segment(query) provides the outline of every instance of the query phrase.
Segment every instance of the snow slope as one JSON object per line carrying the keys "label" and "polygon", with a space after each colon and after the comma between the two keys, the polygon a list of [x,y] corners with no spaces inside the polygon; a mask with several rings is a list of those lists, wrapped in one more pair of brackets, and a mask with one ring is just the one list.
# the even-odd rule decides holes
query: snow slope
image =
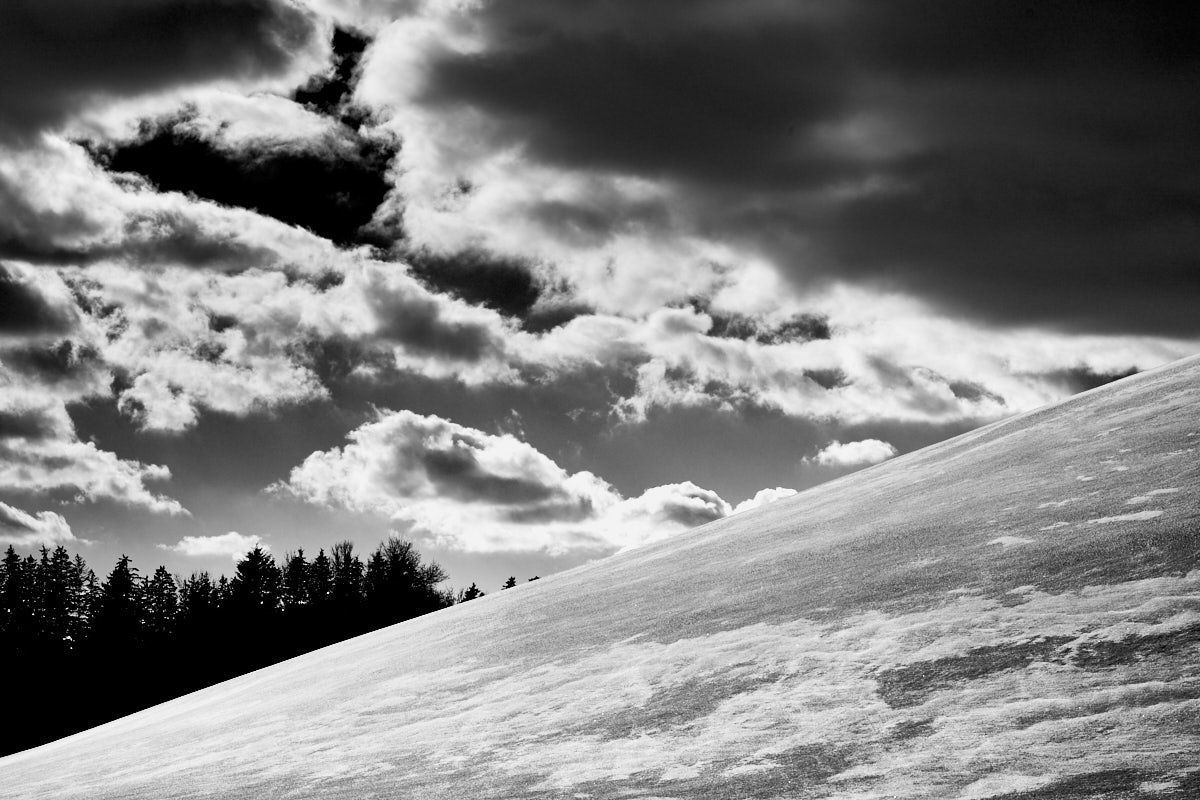
{"label": "snow slope", "polygon": [[0,798],[807,798],[1200,798],[1200,359],[1192,358],[994,425],[666,541],[327,648],[48,745],[0,760]]}

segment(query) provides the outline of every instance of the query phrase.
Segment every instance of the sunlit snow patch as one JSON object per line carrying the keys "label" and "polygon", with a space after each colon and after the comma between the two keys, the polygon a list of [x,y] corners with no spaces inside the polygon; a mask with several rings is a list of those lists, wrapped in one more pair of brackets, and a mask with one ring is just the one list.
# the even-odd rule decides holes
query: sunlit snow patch
{"label": "sunlit snow patch", "polygon": [[998,537],[989,541],[988,544],[1002,545],[1005,549],[1014,546],[1019,546],[1032,543],[1034,540],[1026,538],[1006,535]]}
{"label": "sunlit snow patch", "polygon": [[1090,523],[1101,524],[1116,522],[1133,521],[1144,521],[1156,518],[1162,515],[1163,511],[1158,509],[1127,513],[1126,514],[1102,517],[1089,520]]}
{"label": "sunlit snow patch", "polygon": [[1171,494],[1179,492],[1179,488],[1171,487],[1173,488],[1167,488],[1152,490],[1143,495],[1133,497],[1125,501],[1125,505],[1136,505],[1145,503],[1151,501],[1153,497],[1160,495]]}

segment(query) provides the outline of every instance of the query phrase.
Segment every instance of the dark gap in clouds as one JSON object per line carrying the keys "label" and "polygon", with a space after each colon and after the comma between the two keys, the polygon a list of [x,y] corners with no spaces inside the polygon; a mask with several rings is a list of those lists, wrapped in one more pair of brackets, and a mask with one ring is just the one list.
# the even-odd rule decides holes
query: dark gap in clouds
{"label": "dark gap in clouds", "polygon": [[0,264],[0,334],[15,334],[22,335],[64,333],[72,327],[72,315],[65,309],[54,307],[32,283],[20,280],[2,264]]}
{"label": "dark gap in clouds", "polygon": [[549,303],[536,305],[521,320],[522,329],[530,333],[544,333],[566,324],[579,317],[593,314],[596,309],[581,303],[566,301],[556,301]]}
{"label": "dark gap in clouds", "polygon": [[821,369],[814,369],[805,369],[803,372],[804,376],[816,384],[827,390],[842,387],[849,384],[848,377],[844,371],[839,368]]}
{"label": "dark gap in clouds", "polygon": [[1136,366],[1132,366],[1127,369],[1110,372],[1098,372],[1085,365],[1043,374],[1039,376],[1070,394],[1075,394],[1093,389],[1123,378],[1138,374],[1140,370]]}
{"label": "dark gap in clouds", "polygon": [[454,296],[466,302],[487,307],[507,316],[521,318],[527,316],[540,297],[541,289],[530,265],[522,260],[490,254],[481,250],[468,250],[451,254],[439,254],[424,250],[417,250],[405,256],[413,274],[431,289]]}
{"label": "dark gap in clouds", "polygon": [[292,100],[320,114],[338,119],[357,131],[367,119],[368,112],[349,103],[358,77],[358,68],[371,39],[352,30],[341,28],[335,28],[331,42],[334,60],[332,74],[312,76],[308,82],[293,93]]}
{"label": "dark gap in clouds", "polygon": [[719,312],[706,308],[702,304],[695,307],[712,317],[712,325],[707,334],[711,337],[750,340],[769,345],[800,341],[827,340],[833,336],[827,315],[807,313],[800,314],[778,323],[768,323],[750,316],[731,312]]}
{"label": "dark gap in clouds", "polygon": [[448,294],[471,304],[483,306],[520,321],[524,330],[535,333],[545,332],[591,312],[590,307],[564,299],[566,288],[547,286],[535,272],[533,265],[522,259],[497,255],[478,249],[470,249],[456,253],[441,254],[420,248],[404,255],[413,275],[433,291]]}
{"label": "dark gap in clouds", "polygon": [[112,172],[140,174],[161,190],[187,193],[225,205],[250,209],[309,230],[342,246],[364,244],[359,231],[368,225],[392,188],[387,174],[400,143],[387,135],[359,136],[346,127],[340,139],[299,143],[256,140],[236,151],[204,138],[187,126],[198,114],[192,108],[167,117],[142,121],[137,138],[126,142],[89,144],[89,148],[97,162]]}
{"label": "dark gap in clouds", "polygon": [[31,142],[39,131],[59,125],[94,100],[128,97],[221,78],[254,78],[280,74],[288,68],[297,53],[311,48],[318,29],[313,15],[302,7],[282,0],[131,0],[98,3],[91,0],[6,0],[0,4],[0,74],[7,76],[0,84],[0,139]]}
{"label": "dark gap in clouds", "polygon": [[238,321],[235,316],[228,314],[209,313],[209,329],[217,333],[223,332],[237,326]]}
{"label": "dark gap in clouds", "polygon": [[948,386],[955,397],[976,403],[984,400],[988,400],[1002,404],[1006,403],[1003,397],[989,390],[981,384],[966,380],[962,381],[948,381]]}
{"label": "dark gap in clouds", "polygon": [[[338,396],[345,392],[350,392],[351,388],[361,383],[360,389],[374,389],[376,382],[396,372],[393,357],[388,353],[346,336],[335,335],[323,337],[308,337],[297,339],[288,344],[286,350],[290,359],[312,371],[322,385]],[[366,382],[355,381],[355,371],[364,368],[370,370],[374,377]],[[364,397],[356,398],[352,404],[365,408],[370,406],[371,391],[367,391]]]}
{"label": "dark gap in clouds", "polygon": [[51,345],[41,346],[31,345],[0,352],[0,363],[19,373],[36,378],[39,383],[53,385],[81,377],[93,366],[99,362],[99,352],[89,345],[77,344],[67,338]]}
{"label": "dark gap in clouds", "polygon": [[0,439],[15,438],[21,438],[29,440],[41,440],[54,437],[58,431],[58,427],[53,419],[48,418],[41,410],[18,411],[0,410]]}

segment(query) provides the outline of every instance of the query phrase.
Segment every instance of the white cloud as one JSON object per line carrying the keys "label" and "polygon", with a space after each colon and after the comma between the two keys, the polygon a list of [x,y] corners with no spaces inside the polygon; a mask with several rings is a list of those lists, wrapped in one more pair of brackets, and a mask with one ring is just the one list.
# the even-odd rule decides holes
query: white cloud
{"label": "white cloud", "polygon": [[571,473],[528,444],[508,434],[493,435],[436,417],[404,412],[382,412],[377,419],[353,431],[346,446],[312,454],[291,471],[288,481],[271,487],[276,494],[289,494],[308,502],[387,516],[429,535],[444,546],[473,551],[543,550],[558,554],[569,550],[612,550],[642,544],[728,515],[732,509],[718,494],[689,482],[652,487],[636,498],[625,499],[604,480],[587,471]]}
{"label": "white cloud", "polygon": [[796,490],[784,487],[766,488],[760,490],[752,497],[739,503],[733,508],[732,513],[739,513],[770,504],[797,494]]}
{"label": "white cloud", "polygon": [[224,534],[209,536],[186,536],[174,545],[158,544],[157,548],[182,554],[191,557],[229,556],[236,562],[256,546],[269,551],[269,546],[257,535],[245,535],[232,531]]}
{"label": "white cloud", "polygon": [[0,437],[0,483],[6,490],[31,494],[68,493],[74,501],[109,500],[159,513],[188,514],[176,500],[152,492],[145,483],[170,479],[168,467],[121,458],[112,452],[100,449],[94,442],[79,441],[65,406],[66,398],[54,396],[52,392],[42,393],[40,385],[27,383],[0,367],[0,415],[8,425]]}
{"label": "white cloud", "polygon": [[858,467],[880,463],[896,455],[898,450],[890,443],[875,439],[865,439],[865,440],[842,443],[835,440],[821,450],[810,461],[819,465],[840,468],[849,467]]}
{"label": "white cloud", "polygon": [[18,547],[30,547],[44,544],[48,545],[77,540],[65,518],[58,513],[47,511],[31,514],[0,501],[0,542]]}

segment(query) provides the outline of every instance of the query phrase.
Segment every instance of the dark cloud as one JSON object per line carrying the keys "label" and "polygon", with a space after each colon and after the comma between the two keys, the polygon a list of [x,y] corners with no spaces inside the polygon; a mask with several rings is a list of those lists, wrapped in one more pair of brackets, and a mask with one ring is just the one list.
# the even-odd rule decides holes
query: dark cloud
{"label": "dark cloud", "polygon": [[219,78],[256,78],[284,73],[297,53],[310,48],[317,30],[313,17],[299,6],[282,0],[179,0],[167,4],[156,0],[6,0],[0,7],[0,74],[7,76],[0,83],[0,138],[26,140],[41,130],[63,122],[94,98],[126,97]]}
{"label": "dark cloud", "polygon": [[[735,14],[716,2],[580,2],[567,10],[546,1],[504,0],[481,5],[476,15],[487,44],[481,51],[442,53],[431,66],[422,101],[432,108],[473,107],[489,115],[494,147],[520,146],[535,160],[578,170],[656,177],[679,190],[674,216],[690,216],[691,229],[763,250],[801,286],[838,280],[903,291],[988,322],[1052,326],[1073,330],[1193,334],[1200,330],[1200,160],[1194,147],[1200,132],[1200,8],[1172,3],[1054,2],[1031,5],[997,1],[903,0],[895,2],[748,3]],[[546,224],[593,235],[630,226],[629,211],[581,202],[539,211]],[[642,222],[651,227],[669,224],[648,209]]]}
{"label": "dark cloud", "polygon": [[30,440],[41,440],[48,439],[57,435],[59,428],[57,421],[51,418],[41,409],[29,410],[0,410],[0,439],[19,438]]}
{"label": "dark cloud", "polygon": [[429,287],[437,291],[450,294],[469,303],[485,306],[511,317],[524,317],[531,312],[541,293],[539,283],[529,264],[517,259],[495,256],[479,250],[469,250],[452,254],[439,254],[422,250],[409,253],[406,258],[413,274]]}
{"label": "dark cloud", "polygon": [[658,516],[662,521],[673,522],[687,528],[693,528],[720,519],[725,515],[717,505],[700,505],[696,506],[680,503],[666,506],[659,512]]}
{"label": "dark cloud", "polygon": [[498,350],[500,344],[487,326],[474,322],[447,319],[443,305],[429,297],[381,292],[369,298],[380,323],[378,334],[382,339],[402,345],[407,349],[425,355],[435,355],[466,362],[475,362]]}
{"label": "dark cloud", "polygon": [[0,363],[18,373],[34,378],[42,385],[53,385],[86,377],[91,367],[99,361],[99,354],[94,348],[66,339],[47,346],[32,345],[0,352]]}
{"label": "dark cloud", "polygon": [[482,446],[480,442],[465,441],[460,448],[453,445],[445,449],[433,449],[420,453],[420,462],[432,483],[445,495],[462,500],[510,505],[540,504],[564,495],[560,488],[535,479],[500,475],[486,469],[478,462],[477,449]]}
{"label": "dark cloud", "polygon": [[695,307],[712,317],[712,325],[707,334],[714,337],[752,340],[762,344],[778,344],[796,341],[826,340],[831,338],[832,333],[827,316],[816,314],[799,314],[776,324],[742,314],[727,312],[717,312],[707,308],[701,303]]}
{"label": "dark cloud", "polygon": [[1052,373],[1040,375],[1041,378],[1058,387],[1066,393],[1074,394],[1089,390],[1138,373],[1139,369],[1135,366],[1127,369],[1110,372],[1099,372],[1087,366],[1081,366],[1070,369],[1060,370]]}
{"label": "dark cloud", "polygon": [[340,134],[305,142],[282,142],[260,139],[235,147],[207,138],[190,125],[198,113],[192,108],[166,118],[143,121],[138,138],[128,142],[93,144],[91,149],[99,162],[113,172],[141,174],[161,190],[189,193],[225,205],[251,209],[284,222],[305,228],[340,245],[364,243],[359,231],[368,225],[392,187],[387,174],[399,143],[388,135],[360,135],[343,125]]}
{"label": "dark cloud", "polygon": [[63,308],[49,301],[32,282],[19,279],[0,263],[0,335],[18,335],[63,333],[71,328],[73,316],[69,309]]}
{"label": "dark cloud", "polygon": [[476,249],[447,254],[438,254],[422,249],[406,253],[405,258],[412,273],[433,291],[447,294],[469,303],[486,307],[519,321],[524,330],[534,333],[543,333],[593,311],[589,306],[570,299],[569,287],[548,283],[537,271],[534,265],[523,260],[492,254]]}

